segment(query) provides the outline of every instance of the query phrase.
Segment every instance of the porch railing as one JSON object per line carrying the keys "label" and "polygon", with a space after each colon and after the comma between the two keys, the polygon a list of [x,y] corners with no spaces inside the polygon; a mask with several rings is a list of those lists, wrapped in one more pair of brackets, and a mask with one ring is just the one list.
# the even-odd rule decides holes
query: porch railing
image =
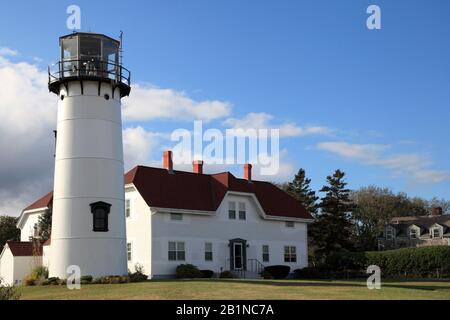
{"label": "porch railing", "polygon": [[[244,267],[240,269],[235,269],[229,270],[238,276],[240,278],[246,278],[246,275],[251,274],[255,274],[259,275],[264,271],[265,267],[258,259],[247,259],[246,262],[247,262],[245,268]],[[228,258],[226,262],[226,266],[225,270],[229,269],[230,267],[230,258]]]}

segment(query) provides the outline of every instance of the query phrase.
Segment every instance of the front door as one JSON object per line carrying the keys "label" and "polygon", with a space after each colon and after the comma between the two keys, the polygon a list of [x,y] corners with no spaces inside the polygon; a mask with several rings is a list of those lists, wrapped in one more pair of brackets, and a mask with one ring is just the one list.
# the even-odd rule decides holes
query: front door
{"label": "front door", "polygon": [[247,241],[243,239],[238,238],[229,240],[230,258],[229,260],[230,264],[230,270],[246,270],[246,255]]}
{"label": "front door", "polygon": [[243,244],[241,243],[234,243],[234,269],[239,270],[241,270],[243,267]]}

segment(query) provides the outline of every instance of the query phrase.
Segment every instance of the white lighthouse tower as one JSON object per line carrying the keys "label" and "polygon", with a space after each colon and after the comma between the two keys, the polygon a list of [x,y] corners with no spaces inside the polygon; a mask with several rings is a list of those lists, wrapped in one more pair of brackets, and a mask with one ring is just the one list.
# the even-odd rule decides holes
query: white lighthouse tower
{"label": "white lighthouse tower", "polygon": [[49,69],[49,89],[58,96],[57,141],[56,146],[53,209],[49,271],[51,277],[68,278],[67,267],[71,265],[79,265],[82,275],[102,276],[127,274],[125,217],[124,212],[124,174],[121,111],[121,98],[130,94],[130,78],[128,70],[122,67],[119,57],[120,42],[104,35],[91,33],[74,33],[60,38],[60,61],[54,70]]}

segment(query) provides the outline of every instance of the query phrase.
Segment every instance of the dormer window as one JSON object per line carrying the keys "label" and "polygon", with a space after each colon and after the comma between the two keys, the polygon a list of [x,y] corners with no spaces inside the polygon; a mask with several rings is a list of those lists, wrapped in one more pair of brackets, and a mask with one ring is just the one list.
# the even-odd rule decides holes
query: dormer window
{"label": "dormer window", "polygon": [[413,228],[410,229],[410,233],[409,234],[411,239],[417,239],[418,237],[418,231],[417,229],[413,227]]}
{"label": "dormer window", "polygon": [[110,211],[111,204],[109,204],[101,201],[99,202],[92,203],[90,204],[91,208],[91,212],[93,215],[93,231],[96,232],[107,232],[108,230],[108,215]]}
{"label": "dormer window", "polygon": [[434,227],[432,230],[432,238],[440,238],[441,236],[441,228],[439,227]]}

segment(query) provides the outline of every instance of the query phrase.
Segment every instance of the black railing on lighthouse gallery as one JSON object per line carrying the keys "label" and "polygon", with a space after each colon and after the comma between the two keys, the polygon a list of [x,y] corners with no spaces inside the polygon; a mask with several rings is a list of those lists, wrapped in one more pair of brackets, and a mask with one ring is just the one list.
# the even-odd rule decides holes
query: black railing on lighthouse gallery
{"label": "black railing on lighthouse gallery", "polygon": [[130,94],[131,75],[129,70],[122,66],[113,62],[93,59],[78,59],[76,60],[66,60],[60,61],[48,67],[48,80],[50,92],[51,91],[58,94],[60,89],[60,85],[75,80],[89,80],[105,82],[109,82],[121,88],[121,96],[126,96]]}

